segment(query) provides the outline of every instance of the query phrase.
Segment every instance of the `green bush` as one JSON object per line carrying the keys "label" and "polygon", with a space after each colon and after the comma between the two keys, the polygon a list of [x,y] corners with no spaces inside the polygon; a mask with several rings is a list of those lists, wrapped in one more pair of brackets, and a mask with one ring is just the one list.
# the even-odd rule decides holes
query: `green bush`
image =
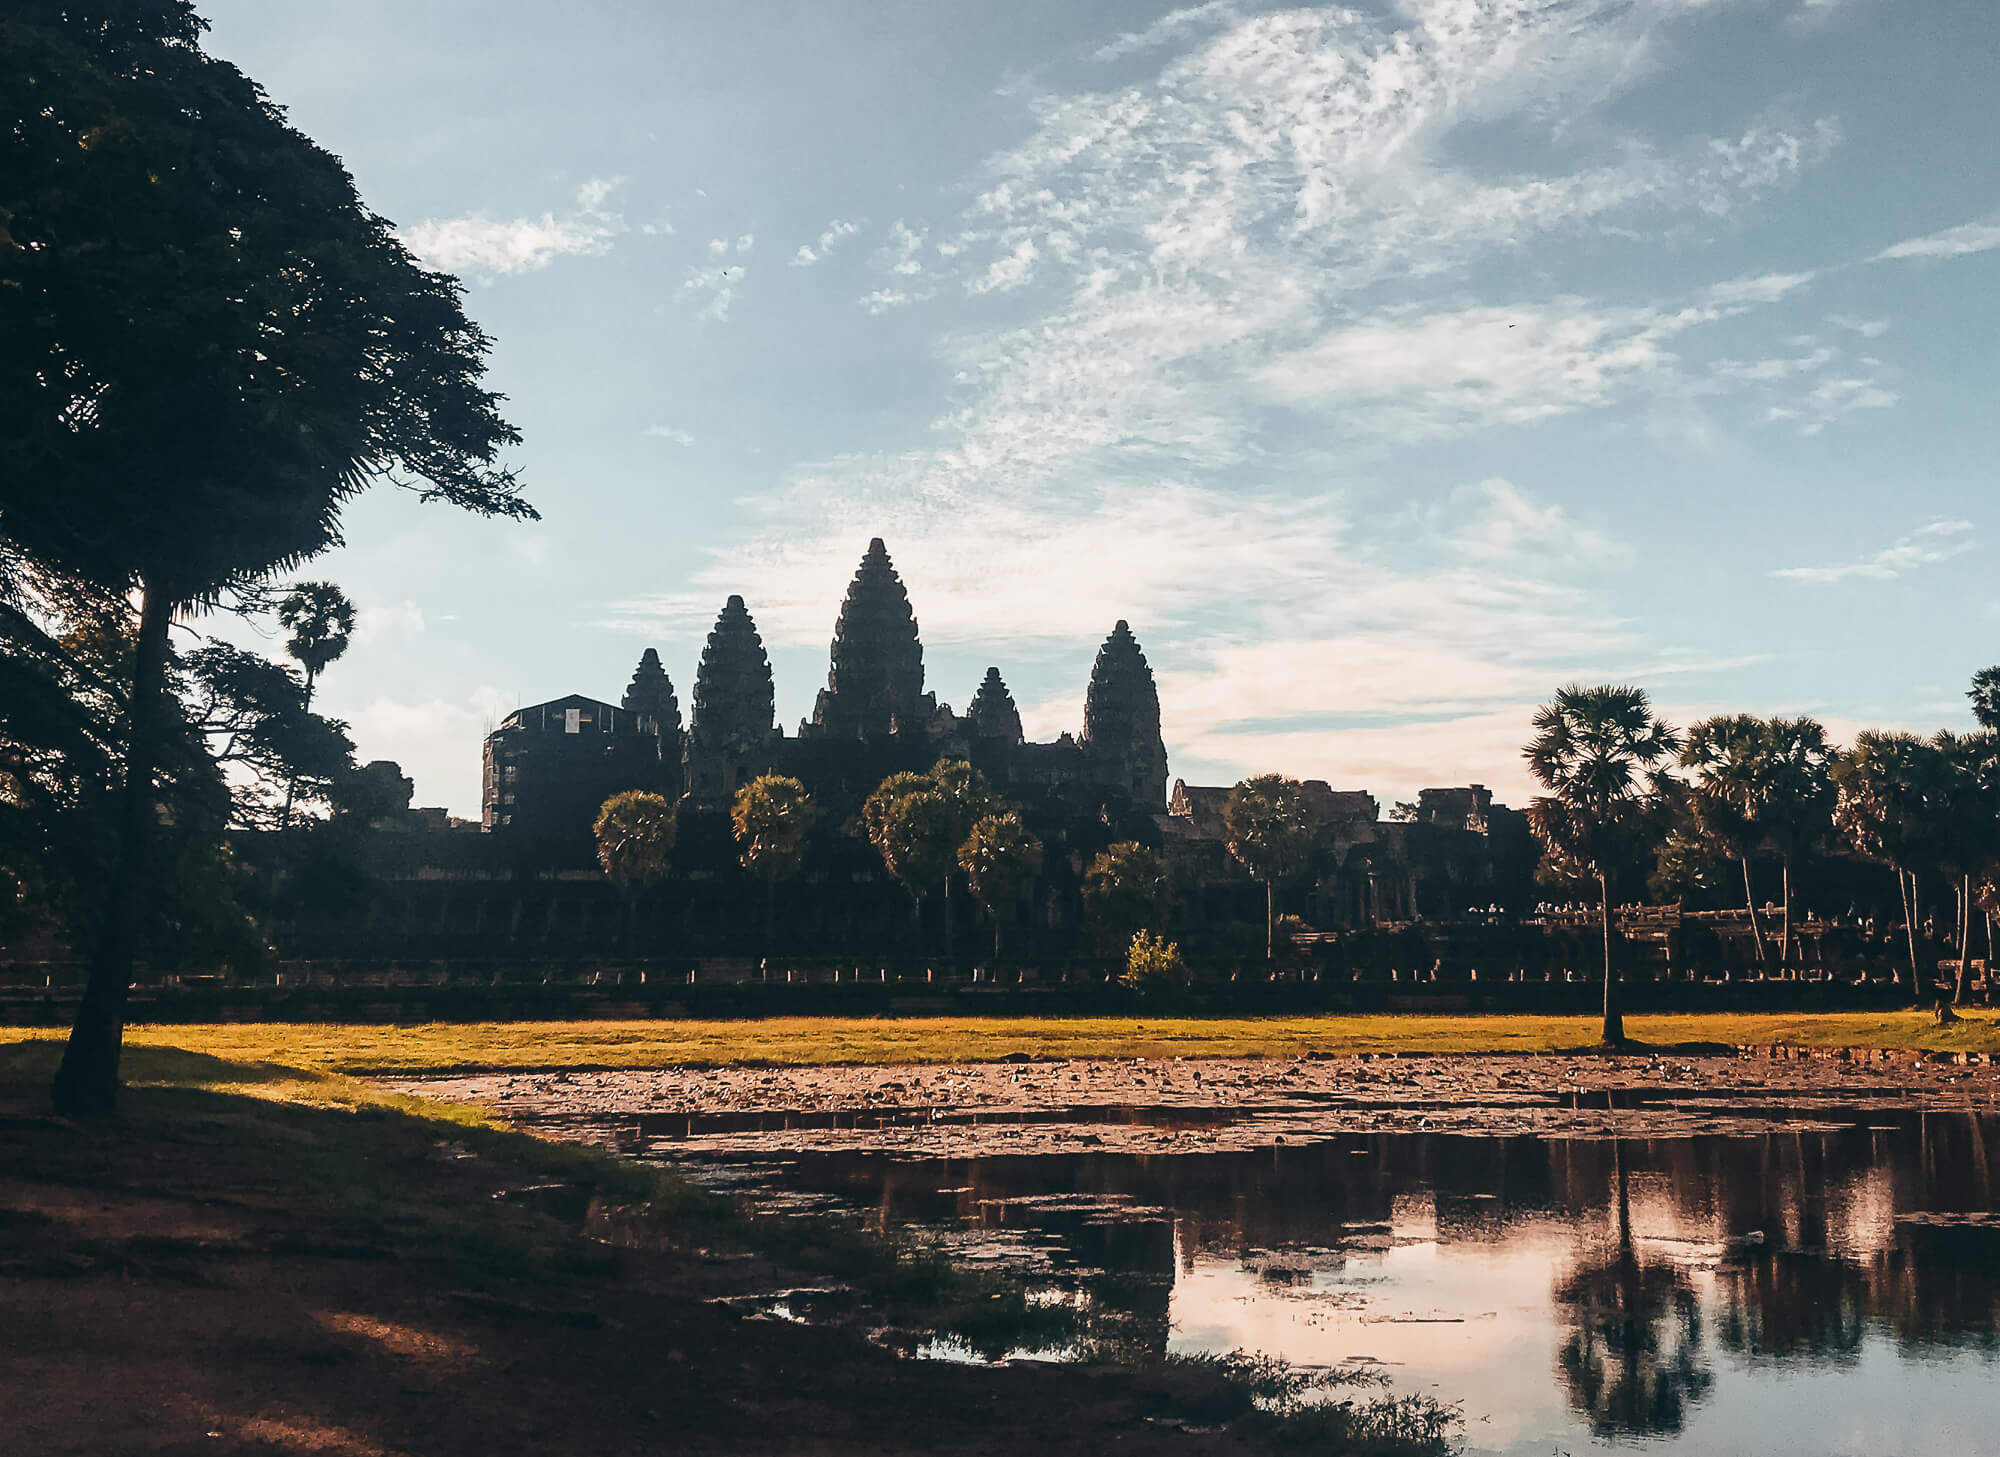
{"label": "green bush", "polygon": [[1126,968],[1121,979],[1124,985],[1145,994],[1184,987],[1188,980],[1188,972],[1177,944],[1142,929],[1133,936],[1127,953]]}

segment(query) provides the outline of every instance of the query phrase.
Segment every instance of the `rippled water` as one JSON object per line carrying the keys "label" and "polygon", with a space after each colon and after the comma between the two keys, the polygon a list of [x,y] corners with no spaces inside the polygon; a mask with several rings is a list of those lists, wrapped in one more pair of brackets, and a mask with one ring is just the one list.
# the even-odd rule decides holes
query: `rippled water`
{"label": "rippled water", "polygon": [[655,1157],[770,1203],[844,1208],[867,1220],[932,1229],[969,1259],[1009,1264],[1043,1285],[1116,1312],[1155,1347],[1185,1351],[1257,1350],[1311,1365],[1378,1365],[1395,1387],[1462,1404],[1468,1452],[1543,1455],[1607,1446],[1691,1453],[2000,1454],[2000,1245],[1991,1168],[2000,1157],[2000,1121],[1982,1114],[1873,1113],[1845,1126],[1656,1140],[1371,1134],[1234,1152],[918,1158],[866,1150],[731,1151],[727,1129],[700,1129],[682,1146],[652,1144]]}

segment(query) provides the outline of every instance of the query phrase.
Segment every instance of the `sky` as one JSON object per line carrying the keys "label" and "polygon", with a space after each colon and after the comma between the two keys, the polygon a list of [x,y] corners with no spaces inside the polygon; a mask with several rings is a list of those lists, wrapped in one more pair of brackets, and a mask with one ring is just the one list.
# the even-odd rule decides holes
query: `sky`
{"label": "sky", "polygon": [[526,0],[206,0],[210,49],[256,77],[426,262],[465,279],[467,312],[495,338],[490,377],[524,436],[515,463],[541,523],[488,523],[378,489],[348,511],[345,543],[304,573],[340,582],[361,607],[354,648],[323,677],[319,707],[348,721],[362,757],[400,760],[424,803],[476,815],[481,735],[511,708],[577,692],[616,702],[644,648],[659,649],[686,712],[702,643],[725,597],[741,592],[770,647],[785,730],[812,711],[841,597],[870,536],[885,537],[921,624],[929,688],[962,710],[988,664],[1000,666],[1033,738],[1078,728],[1092,656],[1115,621],[1128,618],[1157,674],[1172,775],[1207,784],[1275,770],[1403,800],[1421,786],[1483,782],[1516,804],[1530,792],[1519,754],[1533,706],[1566,681],[1637,683],[1678,723],[1715,711],[1813,712],[1842,738],[1862,726],[1963,727],[1970,674],[2000,658],[2000,594],[1990,549],[2000,377],[2000,5],[1974,0],[1371,0],[1335,8],[1103,3],[530,3]]}

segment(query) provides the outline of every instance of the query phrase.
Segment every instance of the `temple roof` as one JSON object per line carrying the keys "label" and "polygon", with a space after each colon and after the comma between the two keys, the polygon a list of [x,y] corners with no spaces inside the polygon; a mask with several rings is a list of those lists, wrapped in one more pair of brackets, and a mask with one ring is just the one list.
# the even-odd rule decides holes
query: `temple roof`
{"label": "temple roof", "polygon": [[692,736],[703,747],[715,747],[732,742],[761,742],[769,736],[774,722],[774,691],[770,664],[758,631],[740,595],[730,595],[710,634],[700,660],[693,692]]}
{"label": "temple roof", "polygon": [[681,713],[672,683],[663,666],[658,651],[650,647],[644,651],[621,702],[621,708],[653,719],[663,740],[677,740],[682,728]]}
{"label": "temple roof", "polygon": [[1150,745],[1160,738],[1160,707],[1152,671],[1126,620],[1119,620],[1101,647],[1095,659],[1087,692],[1083,738],[1085,743],[1124,752],[1137,745]]}
{"label": "temple roof", "polygon": [[1018,744],[1024,737],[1021,719],[1015,703],[997,667],[989,667],[967,710],[966,720],[975,736],[983,738],[999,738]]}
{"label": "temple roof", "polygon": [[872,538],[848,589],[835,629],[827,688],[818,696],[812,722],[833,732],[866,735],[887,733],[900,723],[916,723],[923,710],[923,662],[918,626],[904,586],[891,561],[882,538]]}

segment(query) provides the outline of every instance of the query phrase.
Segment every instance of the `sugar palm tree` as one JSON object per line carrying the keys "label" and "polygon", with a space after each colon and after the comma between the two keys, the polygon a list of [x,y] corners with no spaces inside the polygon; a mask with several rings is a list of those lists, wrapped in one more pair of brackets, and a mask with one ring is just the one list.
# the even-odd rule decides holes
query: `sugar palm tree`
{"label": "sugar palm tree", "polygon": [[1614,975],[1609,882],[1611,871],[1651,817],[1670,764],[1680,745],[1678,733],[1655,716],[1645,691],[1633,687],[1569,685],[1536,711],[1532,722],[1536,737],[1522,750],[1533,776],[1548,793],[1533,800],[1528,811],[1530,824],[1560,871],[1598,881],[1604,948],[1603,1040],[1609,1044],[1624,1040]]}
{"label": "sugar palm tree", "polygon": [[592,826],[598,860],[604,873],[626,902],[628,944],[635,937],[638,900],[644,892],[666,878],[677,837],[677,813],[675,805],[660,795],[642,791],[624,791],[604,800]]}
{"label": "sugar palm tree", "polygon": [[1797,862],[1828,834],[1836,793],[1831,771],[1838,754],[1820,723],[1810,717],[1768,719],[1757,766],[1760,791],[1759,819],[1766,841],[1779,857],[1782,869],[1782,899],[1783,923],[1780,956],[1781,965],[1789,962],[1793,951],[1792,916],[1794,872]]}
{"label": "sugar palm tree", "polygon": [[1888,865],[1895,874],[1903,909],[1913,999],[1920,992],[1915,930],[1918,907],[1918,868],[1930,862],[1934,848],[1941,775],[1938,747],[1906,732],[1866,731],[1858,735],[1852,747],[1835,761],[1831,771],[1837,794],[1834,811],[1834,827],[1858,855]]}
{"label": "sugar palm tree", "polygon": [[819,815],[803,782],[788,776],[769,774],[758,777],[737,791],[730,812],[743,866],[764,879],[766,887],[766,941],[775,935],[775,889],[778,879],[796,872],[802,861],[807,835]]}
{"label": "sugar palm tree", "polygon": [[958,861],[972,891],[991,915],[994,927],[994,954],[997,961],[1001,953],[1004,925],[1041,872],[1044,858],[1042,841],[1027,828],[1017,812],[984,815],[975,825],[958,851]]}
{"label": "sugar palm tree", "polygon": [[1759,961],[1764,959],[1765,938],[1758,917],[1750,860],[1761,851],[1778,855],[1783,875],[1780,965],[1789,963],[1792,952],[1792,882],[1795,863],[1828,829],[1835,796],[1830,770],[1835,755],[1822,725],[1810,717],[1761,719],[1747,714],[1704,719],[1689,730],[1680,752],[1680,764],[1695,774],[1687,795],[1689,809],[1705,837],[1740,863]]}
{"label": "sugar palm tree", "polygon": [[1701,836],[1740,867],[1756,960],[1766,960],[1766,943],[1757,907],[1751,864],[1765,837],[1758,819],[1761,795],[1759,768],[1764,746],[1766,725],[1752,715],[1721,715],[1701,720],[1690,727],[1679,750],[1679,763],[1693,775],[1686,787],[1685,805]]}
{"label": "sugar palm tree", "polygon": [[1983,730],[1969,734],[1939,733],[1930,743],[1937,756],[1940,794],[1934,810],[1938,824],[1937,848],[1940,865],[1959,879],[1957,935],[1958,966],[1952,1000],[1962,1001],[1971,943],[1971,920],[1980,885],[1987,881],[2000,857],[2000,734]]}
{"label": "sugar palm tree", "polygon": [[[279,602],[278,621],[287,634],[284,650],[300,666],[304,676],[302,706],[309,711],[318,675],[347,651],[356,616],[352,603],[334,582],[301,582],[294,585]],[[297,774],[289,773],[280,826],[281,832],[288,829],[296,792]]]}

